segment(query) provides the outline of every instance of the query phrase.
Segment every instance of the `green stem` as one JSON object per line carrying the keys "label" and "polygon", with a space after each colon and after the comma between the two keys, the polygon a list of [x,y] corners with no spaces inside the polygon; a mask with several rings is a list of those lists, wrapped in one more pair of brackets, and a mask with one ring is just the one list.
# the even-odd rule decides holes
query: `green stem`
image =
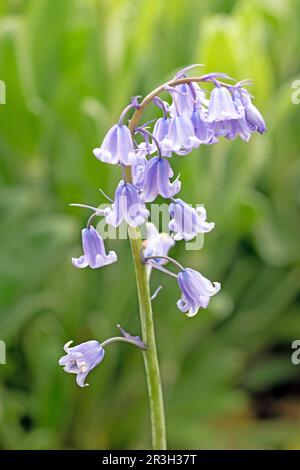
{"label": "green stem", "polygon": [[147,349],[143,352],[150,406],[152,437],[152,446],[154,450],[166,450],[166,435],[164,409],[163,397],[159,366],[156,346],[154,326],[148,276],[146,266],[141,261],[140,255],[142,246],[142,242],[140,230],[129,227],[128,229],[130,240],[133,259],[136,277],[140,314],[142,330],[142,336],[143,342],[147,345]]}

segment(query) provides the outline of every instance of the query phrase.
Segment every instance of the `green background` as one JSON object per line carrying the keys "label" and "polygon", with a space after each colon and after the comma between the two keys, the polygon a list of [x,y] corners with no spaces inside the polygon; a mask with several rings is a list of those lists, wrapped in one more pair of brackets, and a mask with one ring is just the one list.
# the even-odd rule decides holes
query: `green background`
{"label": "green background", "polygon": [[6,449],[88,448],[144,448],[150,445],[148,408],[142,357],[139,351],[122,343],[110,347],[101,366],[90,374],[88,389],[78,389],[73,376],[65,374],[57,364],[65,341],[103,340],[115,334],[118,321],[133,334],[140,334],[135,283],[127,240],[108,241],[109,248],[118,251],[119,262],[99,270],[75,270],[69,259],[81,255],[80,232],[88,213],[68,206],[69,202],[103,203],[98,187],[112,195],[120,175],[117,167],[99,163],[91,153],[133,95],[144,94],[173,75],[178,68],[197,62],[206,64],[205,72],[224,71],[238,79],[253,78],[255,102],[267,121],[268,134],[253,136],[250,142],[222,140],[218,145],[195,150],[189,157],[173,159],[174,172],[181,172],[183,199],[191,203],[205,203],[210,220],[217,222],[215,230],[206,236],[203,251],[186,251],[182,242],[171,253],[183,264],[198,269],[211,279],[221,281],[223,289],[212,301],[208,309],[188,320],[175,307],[180,292],[174,280],[155,272],[151,289],[164,285],[154,304],[157,338],[165,395],[169,448],[300,448],[300,366],[291,365],[291,342],[300,337],[300,291],[299,210],[300,198],[299,121],[300,105],[292,104],[292,81],[300,79],[299,38],[300,4],[295,0],[242,1],[200,0],[109,0],[2,0],[0,4],[0,79],[6,81],[7,104],[0,106],[0,234],[0,337],[7,345],[7,365],[0,365],[0,447]]}

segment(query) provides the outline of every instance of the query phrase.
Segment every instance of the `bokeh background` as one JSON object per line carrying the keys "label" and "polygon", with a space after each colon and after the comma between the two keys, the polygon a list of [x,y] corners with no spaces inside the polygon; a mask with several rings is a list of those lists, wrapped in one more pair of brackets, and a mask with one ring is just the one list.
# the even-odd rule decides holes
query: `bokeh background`
{"label": "bokeh background", "polygon": [[127,240],[109,242],[109,248],[117,250],[120,262],[100,270],[75,270],[69,258],[81,254],[80,231],[86,220],[86,211],[69,207],[69,202],[102,203],[99,187],[112,195],[120,175],[117,168],[99,163],[91,153],[132,95],[144,94],[173,75],[178,68],[197,62],[206,63],[206,71],[224,71],[239,79],[253,78],[255,102],[267,120],[268,134],[253,136],[249,143],[223,141],[216,146],[198,149],[187,157],[173,159],[176,174],[180,170],[183,182],[182,197],[192,203],[205,203],[210,219],[216,222],[216,229],[206,237],[203,251],[186,251],[182,242],[172,252],[184,264],[201,270],[206,276],[223,284],[222,292],[212,300],[209,309],[188,320],[175,307],[180,293],[174,280],[155,272],[152,287],[165,286],[154,303],[157,338],[165,395],[169,444],[171,448],[300,449],[300,366],[291,365],[291,342],[300,337],[300,261],[299,242],[300,166],[299,105],[291,103],[292,82],[300,77],[299,38],[300,4],[295,0],[223,0],[59,0],[0,0],[0,79],[7,83],[7,103],[0,107],[0,232],[0,338],[7,343],[7,365],[0,365],[0,447],[4,449],[71,449],[150,448],[149,419],[142,357],[138,350],[122,344],[111,346],[102,364],[89,377],[90,388],[82,390],[75,385],[74,376],[65,374],[57,364],[64,343],[73,338],[76,343],[93,338],[104,339],[115,334],[118,321],[134,335],[140,332],[135,283]]}

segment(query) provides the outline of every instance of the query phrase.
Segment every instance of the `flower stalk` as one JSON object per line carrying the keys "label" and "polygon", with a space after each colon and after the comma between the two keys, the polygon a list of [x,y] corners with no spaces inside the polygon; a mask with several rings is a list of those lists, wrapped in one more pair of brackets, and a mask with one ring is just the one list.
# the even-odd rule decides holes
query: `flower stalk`
{"label": "flower stalk", "polygon": [[[128,231],[135,273],[138,296],[143,342],[147,345],[147,349],[143,353],[150,408],[152,443],[153,450],[165,450],[167,447],[164,405],[161,378],[155,336],[155,332],[152,307],[148,273],[146,265],[142,262],[140,254],[142,249],[142,239],[140,229],[128,226]],[[132,134],[133,134],[142,115],[139,108],[134,112],[135,119],[132,118],[128,127]],[[131,167],[124,167],[124,178],[129,184],[132,180]],[[143,109],[148,104],[143,102]]]}
{"label": "flower stalk", "polygon": [[163,396],[160,372],[156,345],[154,324],[148,275],[146,265],[142,263],[140,255],[142,247],[142,241],[140,229],[129,227],[128,229],[135,272],[141,322],[143,342],[147,345],[147,349],[143,352],[146,376],[148,390],[150,409],[152,437],[152,446],[154,450],[164,450],[167,448],[166,437],[166,431]]}

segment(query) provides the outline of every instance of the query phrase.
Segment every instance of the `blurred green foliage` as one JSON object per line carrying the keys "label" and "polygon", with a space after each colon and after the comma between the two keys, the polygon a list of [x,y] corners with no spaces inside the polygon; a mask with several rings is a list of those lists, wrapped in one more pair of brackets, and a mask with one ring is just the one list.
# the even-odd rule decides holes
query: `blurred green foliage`
{"label": "blurred green foliage", "polygon": [[2,0],[0,6],[0,77],[7,85],[7,104],[0,107],[0,214],[1,218],[0,271],[0,339],[7,342],[7,364],[0,367],[0,446],[5,449],[86,448],[144,448],[149,446],[149,417],[142,357],[135,349],[121,344],[110,347],[102,365],[89,376],[90,388],[82,390],[75,385],[74,377],[65,374],[57,364],[66,340],[104,339],[115,334],[118,321],[133,334],[140,334],[135,284],[127,241],[111,241],[108,246],[118,252],[120,262],[97,271],[72,269],[69,258],[80,255],[80,230],[87,214],[68,206],[70,202],[102,203],[98,187],[112,195],[119,176],[117,168],[100,164],[91,153],[132,95],[146,93],[174,73],[179,67],[198,62],[206,64],[206,71],[225,71],[238,79],[253,78],[255,101],[266,119],[269,130],[265,136],[254,135],[250,142],[227,142],[194,151],[189,157],[174,160],[175,172],[181,171],[183,184],[182,197],[192,203],[204,202],[216,228],[206,239],[203,251],[186,251],[182,242],[172,252],[184,264],[200,270],[210,278],[221,281],[224,289],[198,317],[188,320],[175,308],[179,292],[175,282],[155,273],[152,286],[165,286],[154,303],[158,345],[165,393],[170,448],[300,448],[300,369],[290,363],[291,341],[300,337],[299,315],[300,259],[299,243],[300,165],[299,106],[291,104],[292,81],[300,78],[299,39],[300,5],[296,0],[200,0],[59,0]]}

